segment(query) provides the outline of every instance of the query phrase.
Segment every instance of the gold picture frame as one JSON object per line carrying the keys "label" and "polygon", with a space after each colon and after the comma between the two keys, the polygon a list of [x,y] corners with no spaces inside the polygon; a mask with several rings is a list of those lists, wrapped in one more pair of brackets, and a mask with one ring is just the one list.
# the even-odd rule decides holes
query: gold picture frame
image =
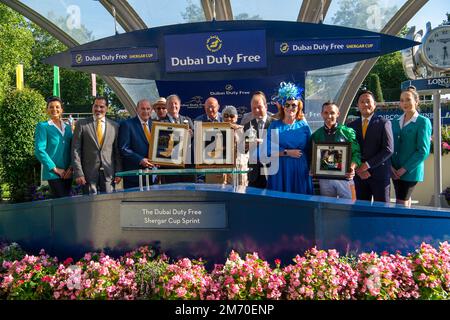
{"label": "gold picture frame", "polygon": [[151,139],[149,149],[149,158],[152,163],[155,164],[164,166],[184,168],[188,151],[189,133],[189,124],[175,124],[167,122],[152,122]]}
{"label": "gold picture frame", "polygon": [[230,123],[204,122],[200,122],[196,121],[194,126],[195,128],[195,136],[194,140],[195,146],[195,151],[194,156],[196,168],[231,168],[235,167],[235,144],[234,129],[232,128]]}

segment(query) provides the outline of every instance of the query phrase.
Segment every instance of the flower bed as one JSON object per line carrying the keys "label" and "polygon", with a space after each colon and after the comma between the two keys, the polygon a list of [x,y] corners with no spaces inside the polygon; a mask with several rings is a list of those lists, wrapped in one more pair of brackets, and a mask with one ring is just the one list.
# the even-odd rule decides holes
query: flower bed
{"label": "flower bed", "polygon": [[253,300],[272,299],[304,300],[315,299],[349,300],[362,299],[366,300],[417,299],[448,299],[450,291],[450,244],[443,242],[437,250],[424,242],[415,252],[404,256],[399,253],[363,253],[357,256],[340,256],[337,251],[312,248],[302,256],[298,255],[293,259],[293,263],[282,267],[279,260],[274,261],[273,266],[258,257],[257,253],[247,254],[244,258],[232,250],[224,265],[216,265],[211,272],[207,271],[203,261],[184,258],[171,262],[164,254],[156,255],[155,251],[145,246],[115,259],[103,253],[86,253],[83,258],[76,262],[69,258],[62,262],[48,255],[42,249],[38,256],[27,255],[16,244],[0,247],[0,298],[7,299],[175,299],[230,300],[249,299]]}

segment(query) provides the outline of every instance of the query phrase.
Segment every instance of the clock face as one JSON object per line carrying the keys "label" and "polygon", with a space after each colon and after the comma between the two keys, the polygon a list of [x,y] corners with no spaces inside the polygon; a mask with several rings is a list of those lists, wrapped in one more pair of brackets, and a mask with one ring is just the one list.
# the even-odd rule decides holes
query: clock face
{"label": "clock face", "polygon": [[425,36],[422,48],[422,56],[426,64],[433,68],[446,71],[450,70],[450,25],[445,25],[436,28],[432,30],[427,34]]}

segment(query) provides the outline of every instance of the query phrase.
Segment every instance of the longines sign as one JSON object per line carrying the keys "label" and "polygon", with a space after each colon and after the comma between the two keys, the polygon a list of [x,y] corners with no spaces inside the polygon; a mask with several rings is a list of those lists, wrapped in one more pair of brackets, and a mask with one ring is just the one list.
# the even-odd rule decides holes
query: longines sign
{"label": "longines sign", "polygon": [[450,89],[450,77],[439,77],[437,78],[433,78],[414,80],[406,81],[402,82],[401,87],[402,90],[406,89],[409,86],[415,86],[418,91],[424,90],[435,90]]}
{"label": "longines sign", "polygon": [[120,219],[122,228],[142,229],[222,229],[227,227],[227,216],[225,203],[185,202],[122,202],[120,206]]}
{"label": "longines sign", "polygon": [[265,30],[252,30],[250,31],[235,31],[170,35],[164,36],[165,46],[165,54],[166,72],[172,72],[213,71],[255,69],[264,68],[267,66],[266,55],[266,47]]}

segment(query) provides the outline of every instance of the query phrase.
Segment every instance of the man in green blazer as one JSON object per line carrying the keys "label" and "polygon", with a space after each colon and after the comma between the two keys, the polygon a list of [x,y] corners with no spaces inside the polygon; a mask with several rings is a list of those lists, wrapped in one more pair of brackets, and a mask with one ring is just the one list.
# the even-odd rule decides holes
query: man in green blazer
{"label": "man in green blazer", "polygon": [[355,168],[361,164],[360,148],[358,143],[356,140],[356,135],[354,130],[343,125],[338,125],[337,120],[340,114],[339,109],[335,103],[331,101],[327,101],[322,106],[322,110],[321,114],[324,121],[324,126],[318,129],[312,134],[311,138],[314,143],[341,142],[349,142],[351,145],[351,162],[350,171],[346,173],[346,180],[328,179],[319,178],[320,190],[320,194],[325,196],[351,199],[355,199],[353,179],[355,172]]}

